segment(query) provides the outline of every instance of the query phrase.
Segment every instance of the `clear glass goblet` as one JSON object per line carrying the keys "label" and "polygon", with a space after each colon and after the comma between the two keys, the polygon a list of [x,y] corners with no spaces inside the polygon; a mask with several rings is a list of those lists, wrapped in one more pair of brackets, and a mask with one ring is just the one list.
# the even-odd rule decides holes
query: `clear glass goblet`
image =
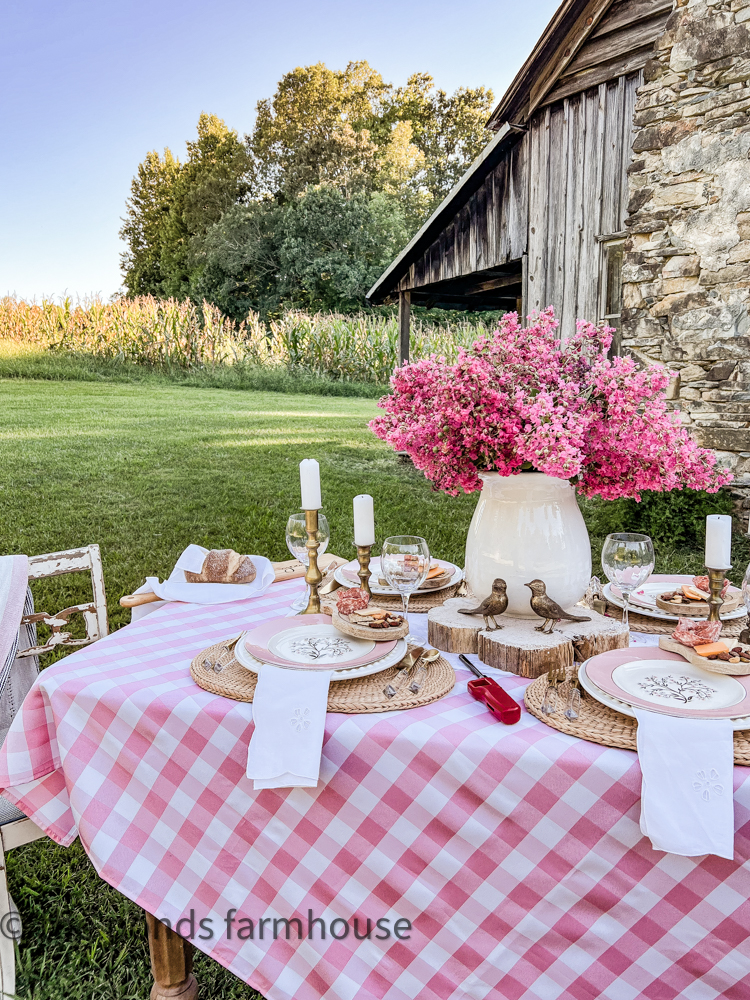
{"label": "clear glass goblet", "polygon": [[637,533],[614,533],[607,536],[603,545],[601,559],[603,569],[609,581],[621,590],[623,597],[623,623],[628,626],[629,603],[631,592],[646,582],[653,571],[655,563],[653,544],[649,536]]}
{"label": "clear glass goblet", "polygon": [[[308,536],[307,536],[305,512],[290,515],[286,528],[286,544],[292,556],[300,561],[307,567],[309,563],[309,555],[306,546]],[[330,536],[329,526],[325,515],[319,510],[317,538],[319,544],[318,557],[326,551]],[[310,595],[310,588],[308,584],[304,594],[293,603],[291,609],[297,612],[303,611],[307,606]]]}
{"label": "clear glass goblet", "polygon": [[404,617],[408,612],[408,605],[411,594],[419,588],[426,578],[430,567],[430,553],[427,543],[423,537],[405,535],[403,536],[392,536],[385,539],[381,552],[381,570],[390,587],[401,595]]}

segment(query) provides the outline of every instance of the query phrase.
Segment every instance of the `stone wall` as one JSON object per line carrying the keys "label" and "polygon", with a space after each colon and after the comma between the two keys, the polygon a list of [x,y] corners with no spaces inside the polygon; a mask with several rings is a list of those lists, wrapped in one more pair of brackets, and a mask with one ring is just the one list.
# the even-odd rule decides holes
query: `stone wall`
{"label": "stone wall", "polygon": [[750,481],[750,0],[677,0],[638,94],[632,164],[629,169],[630,197],[623,271],[623,346],[638,357],[666,365],[676,374],[670,393],[699,444],[716,449],[723,463],[733,467],[741,484]]}

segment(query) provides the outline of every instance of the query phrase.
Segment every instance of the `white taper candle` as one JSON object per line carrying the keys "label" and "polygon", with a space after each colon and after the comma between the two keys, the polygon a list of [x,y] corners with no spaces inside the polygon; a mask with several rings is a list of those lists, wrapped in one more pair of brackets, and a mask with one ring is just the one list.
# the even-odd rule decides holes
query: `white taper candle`
{"label": "white taper candle", "polygon": [[301,500],[302,510],[313,510],[322,508],[320,482],[319,463],[314,459],[303,459],[300,464]]}
{"label": "white taper candle", "polygon": [[374,503],[371,495],[356,495],[353,502],[354,522],[354,540],[356,545],[361,546],[373,545],[375,541],[374,516]]}
{"label": "white taper candle", "polygon": [[732,519],[730,515],[707,515],[706,522],[705,563],[707,568],[716,569],[728,569],[731,565],[731,541]]}

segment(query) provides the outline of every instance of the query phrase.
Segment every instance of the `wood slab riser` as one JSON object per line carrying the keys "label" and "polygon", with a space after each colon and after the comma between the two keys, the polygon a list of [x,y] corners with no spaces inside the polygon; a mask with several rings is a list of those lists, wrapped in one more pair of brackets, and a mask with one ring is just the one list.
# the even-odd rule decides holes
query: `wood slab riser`
{"label": "wood slab riser", "polygon": [[503,630],[495,632],[479,632],[478,651],[480,659],[490,666],[510,671],[522,677],[535,678],[555,667],[569,667],[577,660],[582,661],[596,654],[613,649],[624,648],[629,645],[629,630],[620,622],[576,606],[573,613],[590,616],[591,621],[561,623],[548,635],[535,631],[535,621],[523,619],[500,619],[506,626]]}
{"label": "wood slab riser", "polygon": [[[574,651],[572,643],[564,637],[560,637],[559,641],[554,645],[538,648],[523,648],[513,645],[506,645],[495,639],[492,633],[483,632],[479,634],[478,653],[480,660],[489,666],[508,671],[527,678],[535,678],[547,672],[552,668],[573,666],[574,658]],[[529,647],[533,645],[533,638],[529,637]]]}
{"label": "wood slab riser", "polygon": [[460,613],[458,609],[476,607],[479,602],[475,597],[449,599],[440,607],[431,609],[428,614],[428,643],[439,650],[456,654],[463,653],[470,654],[478,652],[478,635],[485,628],[482,616],[468,616]]}
{"label": "wood slab riser", "polygon": [[443,607],[430,610],[428,617],[428,641],[437,648],[450,653],[477,653],[481,661],[492,667],[509,671],[523,677],[535,678],[555,667],[570,667],[576,659],[580,661],[607,650],[628,647],[630,633],[620,622],[580,607],[574,608],[572,613],[589,616],[592,621],[560,623],[548,636],[536,631],[541,619],[518,619],[503,615],[497,620],[504,627],[495,631],[486,631],[482,616],[467,616],[460,613],[459,608],[477,606],[476,599],[456,598],[445,602]]}

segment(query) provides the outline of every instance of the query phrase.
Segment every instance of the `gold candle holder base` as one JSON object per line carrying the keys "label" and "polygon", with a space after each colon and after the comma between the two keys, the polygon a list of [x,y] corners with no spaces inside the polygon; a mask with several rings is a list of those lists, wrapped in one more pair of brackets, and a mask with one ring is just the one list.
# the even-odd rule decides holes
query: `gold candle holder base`
{"label": "gold candle holder base", "polygon": [[301,613],[306,614],[319,614],[321,610],[320,598],[318,590],[324,576],[318,567],[317,554],[319,543],[317,539],[318,527],[318,510],[305,510],[305,521],[308,538],[306,544],[309,563],[304,579],[310,588],[310,593],[307,606]]}
{"label": "gold candle holder base", "polygon": [[706,567],[709,579],[709,612],[708,621],[721,621],[720,610],[724,602],[721,596],[721,592],[723,588],[724,580],[731,567],[723,569],[714,569]]}
{"label": "gold candle holder base", "polygon": [[358,575],[360,580],[360,588],[368,594],[372,594],[369,583],[371,575],[369,567],[370,561],[371,545],[365,546],[357,546],[357,555],[360,567],[358,571]]}

